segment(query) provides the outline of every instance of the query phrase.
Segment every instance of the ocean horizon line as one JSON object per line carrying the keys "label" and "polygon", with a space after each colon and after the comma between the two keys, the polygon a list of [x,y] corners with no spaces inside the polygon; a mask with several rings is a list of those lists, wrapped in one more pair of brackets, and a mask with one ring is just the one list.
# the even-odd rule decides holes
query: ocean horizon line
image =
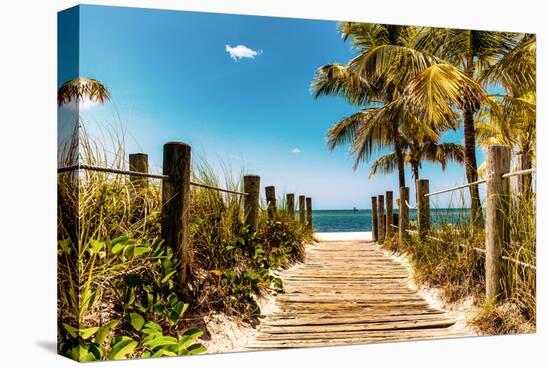
{"label": "ocean horizon line", "polygon": [[[318,211],[354,211],[354,210],[353,206],[352,208],[348,208],[328,209],[312,209],[313,212]],[[450,207],[446,208],[430,208],[430,210],[467,210],[472,209],[469,207]],[[370,208],[360,208],[356,207],[355,209],[358,211],[372,211],[372,209]],[[394,210],[396,210],[399,208],[395,205]],[[412,208],[409,210],[414,210],[417,208]]]}

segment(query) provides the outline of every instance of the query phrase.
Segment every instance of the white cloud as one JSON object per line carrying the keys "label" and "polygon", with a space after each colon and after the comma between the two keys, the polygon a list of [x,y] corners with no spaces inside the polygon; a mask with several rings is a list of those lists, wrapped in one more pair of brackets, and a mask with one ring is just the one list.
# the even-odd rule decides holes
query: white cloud
{"label": "white cloud", "polygon": [[257,51],[251,49],[243,45],[238,45],[234,47],[229,46],[231,45],[226,45],[225,48],[226,52],[228,52],[231,58],[237,61],[237,59],[246,58],[250,58],[254,59],[255,57],[256,56],[261,54],[262,52],[261,50]]}
{"label": "white cloud", "polygon": [[301,151],[299,148],[295,148],[290,151],[294,154],[298,154],[302,152]]}

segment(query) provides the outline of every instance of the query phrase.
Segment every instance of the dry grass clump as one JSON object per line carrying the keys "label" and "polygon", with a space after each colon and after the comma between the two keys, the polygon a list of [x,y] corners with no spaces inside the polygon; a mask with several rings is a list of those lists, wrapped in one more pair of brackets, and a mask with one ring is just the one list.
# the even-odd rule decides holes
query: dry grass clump
{"label": "dry grass clump", "polygon": [[520,307],[515,302],[508,302],[498,305],[489,302],[481,305],[479,314],[472,320],[471,324],[481,333],[487,335],[518,334],[531,333],[536,332],[536,328],[534,324],[526,319]]}

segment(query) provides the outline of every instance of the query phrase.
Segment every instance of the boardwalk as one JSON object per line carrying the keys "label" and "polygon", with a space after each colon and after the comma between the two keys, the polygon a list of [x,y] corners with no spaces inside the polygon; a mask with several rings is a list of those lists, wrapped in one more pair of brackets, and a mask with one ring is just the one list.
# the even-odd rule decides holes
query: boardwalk
{"label": "boardwalk", "polygon": [[263,349],[305,347],[427,339],[466,335],[455,331],[450,327],[456,322],[445,313],[431,307],[424,298],[408,286],[408,272],[403,266],[386,255],[375,243],[363,241],[322,241],[318,245],[308,247],[306,262],[281,273],[285,292],[276,297],[277,310],[267,314],[260,324],[256,341],[248,348]]}

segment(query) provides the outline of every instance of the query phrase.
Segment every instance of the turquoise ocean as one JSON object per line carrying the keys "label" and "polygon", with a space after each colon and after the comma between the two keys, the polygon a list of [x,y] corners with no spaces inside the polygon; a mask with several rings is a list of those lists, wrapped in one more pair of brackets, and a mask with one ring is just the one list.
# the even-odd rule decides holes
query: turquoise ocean
{"label": "turquoise ocean", "polygon": [[[372,211],[369,209],[359,210],[355,211],[351,210],[313,210],[312,212],[314,229],[318,232],[368,232],[372,231]],[[432,224],[437,225],[443,223],[454,223],[463,222],[469,219],[470,209],[448,208],[450,209],[432,209],[430,213]],[[409,219],[416,221],[417,215],[416,209],[409,210]],[[393,213],[399,213],[395,209]]]}

